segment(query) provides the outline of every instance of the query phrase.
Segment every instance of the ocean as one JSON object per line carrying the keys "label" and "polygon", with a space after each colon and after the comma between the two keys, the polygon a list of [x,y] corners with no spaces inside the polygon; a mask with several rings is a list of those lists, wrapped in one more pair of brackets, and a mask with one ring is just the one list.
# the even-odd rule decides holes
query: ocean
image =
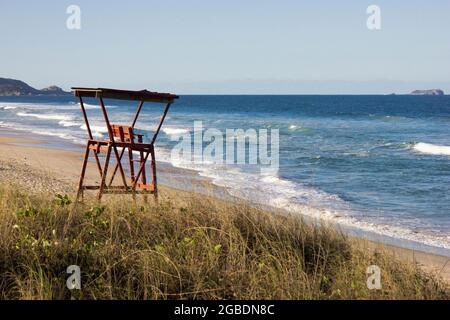
{"label": "ocean", "polygon": [[[307,217],[324,219],[372,239],[388,239],[392,243],[450,255],[450,96],[296,96],[182,96],[172,107],[159,137],[157,147],[157,160],[178,167],[194,170],[199,176],[209,179],[216,185],[227,189],[230,194],[262,205],[282,209],[295,214],[300,212]],[[279,171],[271,175],[263,175],[252,166],[222,165],[212,163],[188,164],[171,161],[170,152],[176,142],[172,138],[192,131],[194,121],[202,121],[204,128],[231,129],[279,129]],[[81,150],[86,140],[86,132],[79,106],[73,97],[0,97],[0,127],[17,130],[27,136],[50,136],[59,141],[61,147]],[[111,104],[110,111],[111,123],[130,123],[137,104],[123,101],[106,101]],[[152,135],[163,106],[150,104],[145,106],[137,128],[147,135]],[[87,107],[95,137],[106,137],[106,132],[96,100],[88,100]]]}

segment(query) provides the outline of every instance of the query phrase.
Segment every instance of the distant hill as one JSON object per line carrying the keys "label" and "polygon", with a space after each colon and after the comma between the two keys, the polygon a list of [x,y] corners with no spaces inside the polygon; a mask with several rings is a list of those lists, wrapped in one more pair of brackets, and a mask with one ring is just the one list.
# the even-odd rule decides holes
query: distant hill
{"label": "distant hill", "polygon": [[4,78],[0,78],[0,96],[39,96],[43,95],[60,96],[69,95],[72,93],[67,92],[56,86],[51,86],[47,88],[40,90],[34,88],[30,86],[26,83],[20,80]]}
{"label": "distant hill", "polygon": [[415,91],[411,92],[411,95],[444,95],[444,94],[443,90],[439,89],[430,89],[428,90],[413,90]]}
{"label": "distant hill", "polygon": [[60,87],[56,86],[53,85],[46,88],[41,89],[40,92],[49,95],[63,95],[72,94],[69,92],[63,91]]}

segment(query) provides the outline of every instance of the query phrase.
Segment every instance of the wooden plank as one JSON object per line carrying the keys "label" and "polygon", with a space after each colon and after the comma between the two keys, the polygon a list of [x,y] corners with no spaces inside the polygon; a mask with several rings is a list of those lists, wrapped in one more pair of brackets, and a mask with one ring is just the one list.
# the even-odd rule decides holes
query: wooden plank
{"label": "wooden plank", "polygon": [[144,101],[162,103],[170,103],[179,98],[179,96],[173,94],[167,93],[152,92],[147,90],[135,91],[127,90],[123,90],[104,88],[91,88],[73,87],[71,88],[74,92],[75,96],[80,97],[102,98],[111,99],[123,100]]}
{"label": "wooden plank", "polygon": [[155,187],[151,184],[138,183],[136,187],[137,189],[148,190],[154,191]]}

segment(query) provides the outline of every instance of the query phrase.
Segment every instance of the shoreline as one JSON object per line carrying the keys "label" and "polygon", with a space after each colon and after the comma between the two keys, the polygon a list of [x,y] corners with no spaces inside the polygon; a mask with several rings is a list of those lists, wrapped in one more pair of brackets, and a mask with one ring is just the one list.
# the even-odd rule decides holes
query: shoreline
{"label": "shoreline", "polygon": [[[5,183],[13,183],[25,188],[32,192],[64,193],[73,194],[77,184],[83,153],[72,150],[64,150],[47,146],[44,141],[37,138],[23,138],[13,131],[0,129],[0,182]],[[450,258],[444,255],[393,245],[377,239],[369,239],[357,233],[341,228],[352,239],[356,246],[362,246],[363,249],[372,251],[383,250],[388,252],[394,257],[406,262],[413,262],[419,264],[425,271],[439,274],[445,280],[450,282]],[[227,197],[217,197],[217,193],[220,188],[213,185],[206,179],[194,176],[196,172],[192,172],[192,179],[186,177],[186,170],[171,167],[159,163],[160,176],[167,177],[162,179],[160,185],[171,190],[180,190],[184,192],[200,193],[227,202]],[[94,170],[87,172],[87,178],[98,182],[98,177]],[[171,176],[178,183],[174,189],[167,176]],[[229,194],[229,200],[234,198]],[[281,212],[277,210],[265,210],[270,211]],[[185,180],[179,183],[179,179]],[[291,212],[289,215],[294,216]]]}

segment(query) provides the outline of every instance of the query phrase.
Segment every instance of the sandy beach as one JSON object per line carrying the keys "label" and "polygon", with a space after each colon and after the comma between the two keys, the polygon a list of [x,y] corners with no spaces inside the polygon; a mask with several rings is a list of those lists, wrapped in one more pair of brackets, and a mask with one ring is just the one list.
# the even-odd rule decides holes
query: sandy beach
{"label": "sandy beach", "polygon": [[[0,182],[5,185],[10,184],[17,185],[28,192],[44,192],[53,194],[60,193],[66,193],[72,196],[75,192],[80,171],[82,152],[69,151],[46,147],[39,139],[26,139],[17,134],[9,132],[0,132]],[[417,263],[425,271],[439,274],[444,279],[450,282],[450,261],[448,257],[397,247],[360,239],[355,239],[355,245],[371,251],[376,250],[383,250],[388,252],[395,258],[404,261]],[[86,176],[93,181],[98,181],[98,175],[92,175],[92,171]],[[171,189],[164,185],[162,191]]]}

